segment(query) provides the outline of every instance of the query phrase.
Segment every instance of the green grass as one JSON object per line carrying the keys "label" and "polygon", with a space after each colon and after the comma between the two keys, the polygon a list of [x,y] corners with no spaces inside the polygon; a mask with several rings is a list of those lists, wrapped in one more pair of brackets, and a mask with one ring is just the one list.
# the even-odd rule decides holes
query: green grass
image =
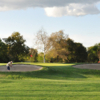
{"label": "green grass", "polygon": [[[100,98],[100,70],[96,70],[80,69],[73,68],[72,65],[75,65],[75,63],[71,64],[51,63],[44,63],[46,64],[40,63],[21,63],[24,64],[28,64],[39,65],[43,67],[43,69],[38,71],[28,72],[0,72],[0,100],[99,100]],[[2,65],[1,63],[0,65]]]}

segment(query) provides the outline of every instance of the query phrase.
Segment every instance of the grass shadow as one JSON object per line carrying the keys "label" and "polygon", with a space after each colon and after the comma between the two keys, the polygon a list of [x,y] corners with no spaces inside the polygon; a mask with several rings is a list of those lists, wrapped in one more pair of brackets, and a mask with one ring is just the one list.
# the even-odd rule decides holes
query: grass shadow
{"label": "grass shadow", "polygon": [[72,65],[58,66],[59,65],[55,66],[49,66],[51,65],[47,66],[41,65],[43,68],[42,70],[29,72],[0,72],[0,74],[2,77],[3,78],[19,79],[32,78],[37,78],[48,79],[63,80],[75,78],[74,79],[84,78],[88,78],[89,74],[91,77],[91,75],[96,77],[100,77],[100,70],[96,70],[84,69],[80,69],[72,67]]}

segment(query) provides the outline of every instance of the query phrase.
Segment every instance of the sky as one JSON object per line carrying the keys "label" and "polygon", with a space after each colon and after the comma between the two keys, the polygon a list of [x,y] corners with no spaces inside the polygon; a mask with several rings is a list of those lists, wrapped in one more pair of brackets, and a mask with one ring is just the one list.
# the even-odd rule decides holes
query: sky
{"label": "sky", "polygon": [[59,32],[57,31],[63,30],[65,34],[66,34],[75,42],[79,42],[83,44],[83,46],[88,47],[95,45],[96,43],[100,43],[100,0],[0,0],[0,38],[6,38],[10,36],[14,32],[19,32],[23,37],[26,41],[26,45],[30,47],[35,47],[34,41],[35,37],[35,35],[40,29],[44,28],[44,29],[48,34],[49,35],[54,32]]}

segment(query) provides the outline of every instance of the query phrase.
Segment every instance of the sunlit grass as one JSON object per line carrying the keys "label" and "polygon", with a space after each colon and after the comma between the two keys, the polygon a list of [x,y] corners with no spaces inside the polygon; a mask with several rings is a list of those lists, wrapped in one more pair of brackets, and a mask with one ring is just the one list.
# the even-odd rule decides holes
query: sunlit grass
{"label": "sunlit grass", "polygon": [[36,63],[24,62],[21,62],[17,63],[13,63],[16,64],[30,64],[34,65],[47,66],[66,66],[78,64],[76,63],[67,64],[65,63],[66,64],[62,63]]}
{"label": "sunlit grass", "polygon": [[0,67],[2,65],[6,65],[8,63],[0,63]]}

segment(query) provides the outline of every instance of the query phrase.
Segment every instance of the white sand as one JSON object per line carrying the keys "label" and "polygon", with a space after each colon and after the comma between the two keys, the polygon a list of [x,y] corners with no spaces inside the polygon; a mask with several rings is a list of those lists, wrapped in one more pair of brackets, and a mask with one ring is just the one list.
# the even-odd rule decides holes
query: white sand
{"label": "white sand", "polygon": [[75,65],[72,67],[83,69],[91,69],[100,70],[100,64],[81,64],[79,65]]}
{"label": "white sand", "polygon": [[[12,67],[10,67],[10,72],[21,72],[32,71],[41,70],[42,68],[42,67],[34,65],[27,65],[19,64],[15,64],[17,65],[12,65]],[[5,66],[0,66],[0,72],[8,72],[7,67]]]}

